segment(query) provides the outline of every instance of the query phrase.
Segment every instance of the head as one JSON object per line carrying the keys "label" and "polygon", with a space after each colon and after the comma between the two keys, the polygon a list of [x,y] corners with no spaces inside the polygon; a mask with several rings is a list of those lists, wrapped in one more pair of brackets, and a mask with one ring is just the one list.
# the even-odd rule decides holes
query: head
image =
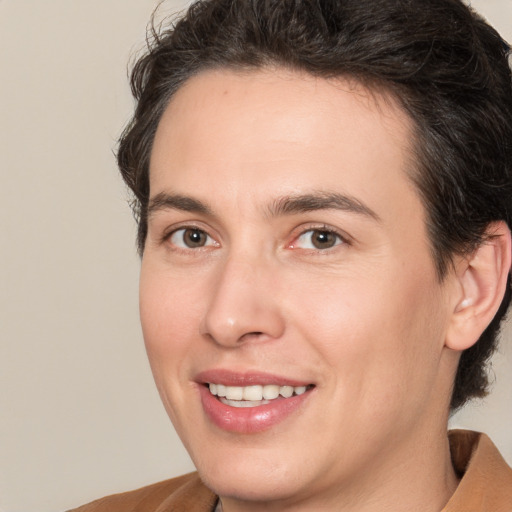
{"label": "head", "polygon": [[[507,60],[509,48],[489,25],[458,0],[334,0],[297,2],[285,0],[244,1],[218,0],[195,3],[180,21],[156,34],[147,54],[135,64],[131,83],[137,102],[134,118],[122,136],[118,156],[122,176],[133,192],[138,223],[138,249],[144,255],[148,241],[148,220],[161,199],[152,193],[151,179],[160,180],[161,171],[175,156],[161,154],[170,136],[181,143],[170,143],[183,169],[188,161],[179,149],[194,144],[193,140],[180,140],[180,130],[172,126],[176,119],[188,124],[187,116],[199,103],[210,116],[207,120],[222,133],[222,116],[230,116],[220,107],[217,120],[210,101],[221,106],[224,89],[235,99],[245,93],[254,103],[259,94],[268,94],[278,106],[277,93],[286,96],[286,82],[291,80],[290,98],[283,102],[291,108],[300,107],[301,94],[323,114],[330,94],[359,98],[361,111],[348,99],[333,100],[333,105],[363,120],[366,109],[401,136],[396,145],[404,151],[398,164],[420,207],[409,205],[421,222],[417,227],[424,231],[425,251],[431,266],[432,294],[440,293],[432,303],[449,304],[450,280],[480,247],[493,245],[496,235],[504,237],[503,226],[511,224],[512,162],[512,82]],[[501,287],[499,304],[475,339],[461,347],[457,368],[449,385],[447,407],[456,408],[472,398],[485,395],[488,386],[485,364],[495,348],[497,331],[510,301],[509,285]],[[209,216],[209,205],[193,203],[188,196],[171,199],[183,210]],[[209,186],[229,187],[233,175],[219,173]],[[199,330],[214,338],[215,322],[207,320]],[[303,210],[314,209],[311,202],[333,200],[327,197],[308,197]],[[367,175],[367,186],[383,187],[382,174],[371,181]],[[436,318],[440,311],[426,309],[421,314]],[[279,338],[279,322],[268,328]],[[389,193],[397,199],[401,198],[398,187]],[[260,111],[273,114],[264,101]],[[357,200],[350,208],[366,210]],[[229,103],[230,107],[239,109],[245,102]],[[206,229],[191,236],[210,236]],[[256,325],[250,336],[262,334]],[[416,327],[428,330],[430,325],[418,323]],[[198,149],[206,142],[198,136]],[[205,181],[206,176],[196,175],[195,180]],[[316,191],[322,183],[310,182]],[[319,104],[313,102],[318,89]],[[341,131],[346,141],[350,133]],[[302,114],[313,117],[313,110]],[[383,162],[392,155],[381,155]],[[276,169],[268,175],[274,179]]]}
{"label": "head", "polygon": [[[510,226],[512,179],[512,92],[510,69],[507,62],[509,48],[494,29],[459,0],[431,0],[427,2],[377,1],[274,2],[233,1],[198,2],[191,7],[184,18],[154,37],[147,54],[136,63],[132,77],[132,91],[138,103],[134,117],[121,138],[118,157],[121,173],[134,195],[134,207],[138,224],[138,250],[143,254],[147,231],[147,211],[149,200],[149,165],[154,135],[163,112],[176,91],[190,78],[204,71],[218,68],[248,70],[274,65],[326,78],[339,77],[354,79],[370,89],[390,93],[414,122],[413,131],[415,164],[410,172],[427,212],[427,227],[439,279],[443,279],[454,254],[468,254],[484,240],[487,226],[494,221],[503,220]],[[488,386],[486,364],[495,349],[499,326],[510,302],[510,286],[499,311],[478,342],[462,354],[453,390],[452,410],[458,408],[471,398],[485,396]]]}

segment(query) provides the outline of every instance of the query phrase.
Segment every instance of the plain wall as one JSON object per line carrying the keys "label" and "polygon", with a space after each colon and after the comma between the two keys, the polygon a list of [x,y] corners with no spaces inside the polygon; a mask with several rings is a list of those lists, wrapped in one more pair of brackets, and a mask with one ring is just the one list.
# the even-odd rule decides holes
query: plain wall
{"label": "plain wall", "polygon": [[[126,79],[126,65],[131,53],[142,46],[147,22],[157,0],[0,0],[0,226],[3,240],[0,253],[0,508],[3,512],[58,512],[109,493],[134,488],[193,469],[160,403],[145,356],[138,318],[137,294],[139,261],[135,251],[135,226],[126,202],[128,195],[117,173],[112,151],[119,133],[133,107]],[[489,432],[508,460],[512,463],[512,333],[505,334],[501,353],[494,360],[496,383],[494,393],[485,403],[466,408],[454,418],[454,424]],[[512,0],[482,0],[472,2],[508,39],[512,40]],[[183,7],[184,1],[167,2],[166,11]]]}

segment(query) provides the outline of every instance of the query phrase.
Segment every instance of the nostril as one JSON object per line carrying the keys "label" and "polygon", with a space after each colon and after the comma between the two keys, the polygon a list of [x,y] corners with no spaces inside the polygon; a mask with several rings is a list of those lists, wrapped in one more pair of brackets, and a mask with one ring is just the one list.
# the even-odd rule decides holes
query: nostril
{"label": "nostril", "polygon": [[264,336],[264,332],[256,331],[252,332],[250,332],[245,334],[243,337],[243,338],[248,337],[259,337]]}
{"label": "nostril", "polygon": [[253,332],[248,332],[239,338],[239,342],[242,342],[248,340],[252,338],[259,338],[264,336],[265,334],[264,332],[260,331],[251,331]]}

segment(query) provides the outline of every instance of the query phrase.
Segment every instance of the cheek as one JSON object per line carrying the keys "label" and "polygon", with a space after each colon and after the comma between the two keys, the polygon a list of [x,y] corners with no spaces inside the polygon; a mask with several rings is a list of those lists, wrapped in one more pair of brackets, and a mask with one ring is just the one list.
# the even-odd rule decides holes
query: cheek
{"label": "cheek", "polygon": [[148,262],[143,262],[141,270],[139,292],[140,315],[144,339],[148,355],[157,383],[161,373],[166,372],[171,368],[179,371],[184,354],[191,350],[191,344],[199,331],[200,305],[201,292],[192,280],[186,278],[182,279],[169,271],[155,266]]}
{"label": "cheek", "polygon": [[[294,316],[302,327],[319,360],[326,362],[333,369],[332,374],[338,383],[335,387],[340,400],[346,400],[348,395],[356,402],[368,404],[376,413],[384,403],[388,407],[395,402],[399,408],[401,399],[413,388],[420,394],[428,393],[430,386],[429,382],[435,374],[442,347],[444,327],[441,298],[435,295],[437,285],[435,281],[412,275],[406,276],[391,272],[388,280],[385,275],[348,277],[337,281],[336,285],[324,283],[318,286],[311,283],[305,287],[297,287],[291,294],[297,302],[292,309],[298,313]],[[309,311],[305,322],[302,311]]]}
{"label": "cheek", "polygon": [[195,289],[187,279],[179,279],[167,269],[143,261],[140,277],[139,296],[141,322],[146,350],[155,382],[162,401],[167,412],[178,433],[182,433],[182,425],[193,424],[193,420],[189,417],[192,412],[187,401],[187,392],[191,385],[189,368],[186,363],[197,348],[198,318],[198,302]]}

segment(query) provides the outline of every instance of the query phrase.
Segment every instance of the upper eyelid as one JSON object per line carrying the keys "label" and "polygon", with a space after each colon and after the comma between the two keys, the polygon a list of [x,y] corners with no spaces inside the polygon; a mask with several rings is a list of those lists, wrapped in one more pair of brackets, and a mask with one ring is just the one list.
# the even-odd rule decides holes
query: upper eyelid
{"label": "upper eyelid", "polygon": [[[219,248],[221,245],[217,239],[206,230],[189,224],[190,225],[183,225],[174,227],[166,231],[163,235],[159,237],[159,245],[164,246],[176,253],[188,254],[192,254],[207,250]],[[204,233],[207,238],[206,244],[195,247],[182,247],[180,243],[176,242],[171,242],[171,238],[180,231],[186,231],[187,229],[200,231]]]}
{"label": "upper eyelid", "polygon": [[205,233],[211,238],[215,239],[215,236],[211,234],[211,230],[207,229],[201,222],[197,221],[185,221],[183,222],[178,222],[164,228],[162,234],[160,238],[163,240],[167,239],[174,233],[179,230],[184,229],[193,229],[201,231]]}
{"label": "upper eyelid", "polygon": [[[350,245],[350,242],[341,234],[338,231],[331,229],[312,228],[301,231],[297,236],[296,235],[288,245],[286,246],[290,249],[296,250],[317,251],[326,252],[331,251],[337,248],[341,245]],[[334,246],[323,249],[302,248],[297,246],[300,239],[305,235],[311,232],[311,233],[318,232],[323,232],[330,233],[334,235],[338,238],[338,241]]]}
{"label": "upper eyelid", "polygon": [[[291,241],[286,243],[287,247],[298,238],[309,231],[324,231],[333,233],[337,236],[344,242],[349,245],[354,242],[354,238],[344,230],[326,223],[318,222],[305,222],[291,229],[288,235],[284,237],[283,242],[286,238]],[[183,220],[171,224],[162,229],[161,234],[157,237],[161,242],[165,242],[172,234],[181,229],[196,229],[204,232],[209,237],[219,244],[223,241],[218,229],[209,225],[205,225],[204,221],[198,220]]]}
{"label": "upper eyelid", "polygon": [[341,239],[344,240],[345,238],[343,234],[339,233],[339,231],[334,229],[328,228],[311,228],[304,230],[299,233],[296,238],[297,238],[307,233],[312,232],[320,232],[331,233],[337,236]]}
{"label": "upper eyelid", "polygon": [[177,229],[171,230],[169,234],[166,237],[166,239],[170,239],[172,236],[181,231],[193,230],[194,231],[199,231],[205,234],[207,238],[215,243],[212,245],[218,245],[218,242],[205,230],[200,228],[188,226],[189,227],[186,226],[182,227],[178,227]]}
{"label": "upper eyelid", "polygon": [[345,231],[330,225],[324,224],[317,224],[313,223],[310,225],[297,227],[294,231],[293,240],[295,240],[304,234],[310,231],[323,231],[332,233],[340,237],[340,239],[349,244],[353,242],[354,239],[347,233]]}

